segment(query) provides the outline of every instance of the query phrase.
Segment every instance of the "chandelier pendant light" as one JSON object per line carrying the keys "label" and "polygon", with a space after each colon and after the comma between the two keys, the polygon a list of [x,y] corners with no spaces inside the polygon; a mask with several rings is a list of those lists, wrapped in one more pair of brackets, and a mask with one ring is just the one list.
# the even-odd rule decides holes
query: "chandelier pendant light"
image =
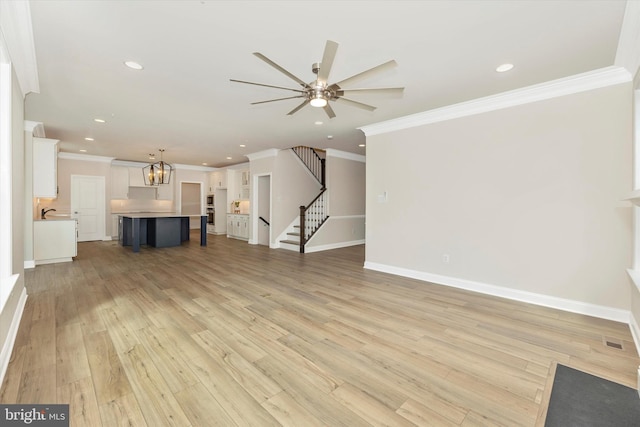
{"label": "chandelier pendant light", "polygon": [[170,184],[171,173],[173,168],[170,164],[163,161],[163,155],[164,149],[159,149],[161,158],[159,162],[152,163],[142,168],[145,185],[151,186],[155,186],[163,184]]}

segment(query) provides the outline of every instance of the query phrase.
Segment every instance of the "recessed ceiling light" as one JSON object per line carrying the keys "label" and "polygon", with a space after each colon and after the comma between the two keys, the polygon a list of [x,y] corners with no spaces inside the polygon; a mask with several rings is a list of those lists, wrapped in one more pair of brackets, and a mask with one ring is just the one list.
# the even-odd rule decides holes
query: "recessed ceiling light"
{"label": "recessed ceiling light", "polygon": [[245,144],[241,144],[239,145],[241,148],[245,148],[247,146]]}
{"label": "recessed ceiling light", "polygon": [[98,118],[94,118],[94,122],[101,123],[105,123],[107,122],[103,119]]}
{"label": "recessed ceiling light", "polygon": [[329,135],[328,134],[327,139],[332,140],[333,139],[333,135]]}
{"label": "recessed ceiling light", "polygon": [[316,125],[321,125],[324,123],[321,121],[317,121],[313,123]]}
{"label": "recessed ceiling light", "polygon": [[361,147],[365,147],[367,145],[363,144],[360,144],[357,146]]}
{"label": "recessed ceiling light", "polygon": [[205,162],[202,163],[203,166],[207,166],[207,163]]}
{"label": "recessed ceiling light", "polygon": [[227,160],[231,160],[233,158],[231,157],[226,157]]}
{"label": "recessed ceiling light", "polygon": [[509,63],[505,63],[500,65],[496,68],[497,73],[498,72],[505,72],[510,70],[514,68],[514,65]]}
{"label": "recessed ceiling light", "polygon": [[142,70],[144,67],[140,64],[134,61],[127,61],[123,63],[128,67],[135,70]]}
{"label": "recessed ceiling light", "polygon": [[84,139],[87,141],[94,141],[94,138],[90,137],[85,137]]}
{"label": "recessed ceiling light", "polygon": [[81,149],[78,151],[85,153],[83,152],[87,152],[87,150],[85,149]]}

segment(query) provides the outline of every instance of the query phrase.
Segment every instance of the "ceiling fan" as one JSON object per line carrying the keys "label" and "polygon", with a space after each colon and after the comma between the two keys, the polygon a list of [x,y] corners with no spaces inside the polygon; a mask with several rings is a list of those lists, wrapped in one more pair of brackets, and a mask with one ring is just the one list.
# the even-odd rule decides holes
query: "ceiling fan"
{"label": "ceiling fan", "polygon": [[281,89],[297,92],[296,96],[286,97],[250,103],[253,105],[298,98],[304,98],[303,102],[287,114],[292,115],[308,104],[315,107],[323,108],[327,115],[333,119],[336,115],[328,102],[334,101],[370,111],[374,111],[376,107],[343,97],[345,93],[376,93],[399,94],[403,93],[404,87],[356,89],[343,89],[342,86],[347,85],[394,67],[397,65],[394,59],[332,84],[327,83],[338,46],[336,42],[327,40],[323,55],[322,62],[312,64],[312,72],[317,76],[315,81],[307,83],[291,73],[259,52],[254,52],[253,54],[299,84],[303,89],[297,89],[252,82],[233,79],[229,79],[234,82]]}

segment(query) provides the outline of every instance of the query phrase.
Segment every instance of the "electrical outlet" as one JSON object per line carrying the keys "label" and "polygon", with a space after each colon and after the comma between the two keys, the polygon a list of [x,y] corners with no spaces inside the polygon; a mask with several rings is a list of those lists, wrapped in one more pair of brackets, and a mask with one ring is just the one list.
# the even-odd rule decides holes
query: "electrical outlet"
{"label": "electrical outlet", "polygon": [[449,254],[443,254],[442,259],[443,263],[449,263],[450,259],[450,258]]}

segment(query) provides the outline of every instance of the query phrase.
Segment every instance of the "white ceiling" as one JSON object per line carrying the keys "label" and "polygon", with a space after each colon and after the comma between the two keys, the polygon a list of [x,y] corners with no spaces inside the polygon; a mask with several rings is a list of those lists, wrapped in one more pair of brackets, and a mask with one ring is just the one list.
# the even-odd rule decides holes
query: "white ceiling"
{"label": "white ceiling", "polygon": [[[61,139],[61,151],[116,157],[123,160],[145,161],[160,148],[167,149],[163,158],[171,163],[222,166],[248,161],[244,155],[267,149],[306,145],[365,154],[363,133],[357,127],[613,65],[626,2],[613,0],[597,1],[248,1],[69,1],[31,0],[31,10],[41,92],[27,95],[25,118],[44,123],[47,137]],[[294,88],[299,85],[251,54],[258,51],[306,82],[315,80],[310,65],[321,60],[326,39],[340,43],[328,82],[333,83],[394,58],[399,67],[358,83],[359,88],[405,86],[403,96],[363,95],[349,98],[379,107],[371,112],[332,102],[337,118],[329,119],[322,109],[307,106],[292,116],[285,115],[301,102],[296,99],[251,106],[251,102],[291,96],[292,92],[229,82],[231,78]],[[509,73],[496,73],[495,67],[507,61],[516,65]],[[135,72],[122,64],[131,59],[146,67]],[[106,124],[94,123],[93,118],[105,118]]]}

